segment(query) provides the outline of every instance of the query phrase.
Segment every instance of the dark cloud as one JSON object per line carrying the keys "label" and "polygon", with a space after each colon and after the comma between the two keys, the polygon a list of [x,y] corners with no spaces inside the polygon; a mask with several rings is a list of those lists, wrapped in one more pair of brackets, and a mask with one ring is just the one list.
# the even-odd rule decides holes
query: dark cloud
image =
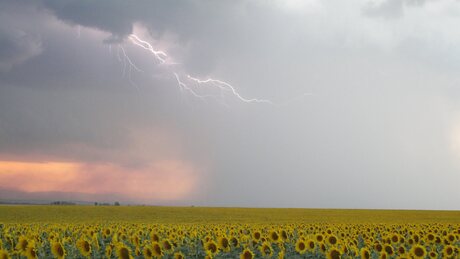
{"label": "dark cloud", "polygon": [[14,22],[15,18],[13,13],[10,12],[15,10],[7,3],[0,3],[0,8],[2,8],[2,15],[0,18],[0,73],[5,73],[10,71],[15,66],[19,65],[32,58],[38,55],[42,52],[42,42],[39,34],[35,31],[31,30],[28,28],[15,27]]}
{"label": "dark cloud", "polygon": [[[395,19],[372,20],[362,16],[362,4],[357,2],[320,1],[316,6],[292,8],[283,2],[244,1],[60,1],[43,0],[32,3],[5,1],[0,18],[6,21],[0,25],[0,64],[7,64],[0,76],[0,159],[18,159],[59,160],[117,164],[124,168],[136,168],[156,160],[185,160],[198,168],[207,167],[210,172],[200,190],[204,198],[194,200],[194,204],[242,206],[431,208],[455,208],[452,197],[460,197],[455,188],[458,154],[451,151],[452,125],[456,124],[457,97],[451,96],[453,82],[458,82],[455,68],[459,66],[453,46],[460,40],[443,30],[445,22],[441,16],[436,31],[445,37],[430,38],[432,31],[427,21],[415,18],[417,26]],[[180,91],[171,72],[171,67],[182,73],[206,77],[210,76],[230,82],[244,96],[270,99],[282,106],[245,104],[231,97],[225,99],[227,106],[218,101],[198,99]],[[164,48],[177,64],[168,67],[153,62],[149,53],[132,45],[125,39],[137,26],[146,30],[146,37],[156,43],[155,47]],[[366,15],[399,18],[408,6],[423,5],[422,1],[386,1],[364,7]],[[123,46],[132,59],[144,72],[130,72],[118,58],[118,45]],[[314,93],[288,103],[305,93]],[[422,29],[410,35],[414,28]]]}

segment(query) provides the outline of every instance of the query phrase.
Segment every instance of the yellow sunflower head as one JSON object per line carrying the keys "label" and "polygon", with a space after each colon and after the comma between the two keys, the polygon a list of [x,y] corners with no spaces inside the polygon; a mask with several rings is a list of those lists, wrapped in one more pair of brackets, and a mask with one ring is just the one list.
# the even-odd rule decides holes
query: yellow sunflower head
{"label": "yellow sunflower head", "polygon": [[116,249],[116,251],[118,258],[123,259],[132,259],[131,252],[129,248],[124,245],[119,245]]}
{"label": "yellow sunflower head", "polygon": [[18,242],[16,246],[16,249],[22,252],[25,251],[26,251],[29,242],[25,236],[20,236]]}
{"label": "yellow sunflower head", "polygon": [[362,249],[361,247],[360,254],[361,258],[364,259],[370,259],[371,255],[369,249],[364,247]]}
{"label": "yellow sunflower head", "polygon": [[274,241],[272,242],[276,242],[280,241],[280,237],[277,231],[274,230],[270,232],[269,235],[270,240]]}
{"label": "yellow sunflower head", "polygon": [[8,252],[4,250],[1,250],[0,248],[0,259],[8,259],[10,258]]}
{"label": "yellow sunflower head", "polygon": [[181,252],[177,252],[175,253],[174,254],[174,259],[184,259],[185,257],[183,253]]}
{"label": "yellow sunflower head", "polygon": [[166,239],[162,241],[162,246],[164,250],[168,252],[172,250],[173,250],[173,246],[170,240]]}
{"label": "yellow sunflower head", "polygon": [[413,257],[418,259],[419,258],[425,258],[427,254],[427,252],[424,246],[416,244],[412,247],[410,252]]}
{"label": "yellow sunflower head", "polygon": [[339,259],[341,258],[341,254],[342,254],[340,250],[334,247],[330,248],[326,255],[328,259]]}
{"label": "yellow sunflower head", "polygon": [[157,242],[153,242],[152,244],[152,248],[153,256],[158,257],[163,256],[162,248],[161,247],[159,243]]}
{"label": "yellow sunflower head", "polygon": [[337,244],[338,240],[336,236],[334,235],[329,235],[331,236],[327,236],[326,239],[327,243],[330,245],[335,246]]}
{"label": "yellow sunflower head", "polygon": [[218,247],[216,243],[212,240],[208,241],[205,245],[205,250],[211,252],[209,253],[216,254],[218,251]]}
{"label": "yellow sunflower head", "polygon": [[54,256],[59,259],[60,259],[64,258],[66,253],[64,248],[62,244],[59,242],[53,242],[51,245],[51,251]]}
{"label": "yellow sunflower head", "polygon": [[34,259],[38,258],[37,252],[35,247],[36,246],[28,244],[30,245],[26,248],[26,250],[24,254],[27,258],[28,259]]}
{"label": "yellow sunflower head", "polygon": [[260,248],[259,248],[261,252],[264,257],[266,256],[271,257],[273,255],[273,251],[272,247],[269,242],[264,242]]}
{"label": "yellow sunflower head", "polygon": [[304,240],[300,239],[296,242],[295,249],[298,253],[303,254],[306,252],[307,248],[307,246]]}
{"label": "yellow sunflower head", "polygon": [[247,249],[244,249],[240,255],[240,259],[252,259],[254,258],[254,254],[250,249],[246,248]]}
{"label": "yellow sunflower head", "polygon": [[455,248],[451,245],[448,245],[444,246],[442,253],[442,256],[446,258],[452,258],[454,256],[455,252]]}
{"label": "yellow sunflower head", "polygon": [[230,251],[230,240],[229,242],[228,238],[224,237],[219,237],[218,242],[218,246],[222,251],[226,251],[226,252]]}
{"label": "yellow sunflower head", "polygon": [[76,245],[78,249],[83,256],[88,257],[91,255],[91,247],[90,243],[86,240],[82,239],[79,239]]}

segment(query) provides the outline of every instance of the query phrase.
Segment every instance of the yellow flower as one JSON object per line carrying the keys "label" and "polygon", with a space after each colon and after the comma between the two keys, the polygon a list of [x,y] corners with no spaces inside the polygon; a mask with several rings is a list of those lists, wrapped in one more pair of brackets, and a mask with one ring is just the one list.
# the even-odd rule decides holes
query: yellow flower
{"label": "yellow flower", "polygon": [[110,245],[105,248],[105,253],[106,257],[110,258],[112,254],[112,245],[111,247]]}
{"label": "yellow flower", "polygon": [[451,245],[448,245],[444,246],[442,253],[442,256],[445,258],[452,258],[455,252],[455,250],[453,246]]}
{"label": "yellow flower", "polygon": [[83,256],[88,257],[91,255],[91,246],[89,242],[83,239],[79,239],[76,244],[77,247],[80,252]]}
{"label": "yellow flower", "polygon": [[244,249],[240,255],[240,259],[252,259],[254,258],[254,254],[250,249],[246,248],[245,251]]}
{"label": "yellow flower", "polygon": [[147,245],[143,248],[143,252],[144,258],[151,259],[153,258],[153,253],[152,249],[153,250],[151,246],[149,245]]}
{"label": "yellow flower", "polygon": [[174,259],[183,259],[186,257],[182,254],[184,253],[179,252],[175,252],[177,253],[174,253]]}
{"label": "yellow flower", "polygon": [[298,253],[303,254],[307,251],[307,247],[305,243],[302,239],[300,239],[296,242],[295,249]]}
{"label": "yellow flower", "polygon": [[417,244],[418,245],[414,245],[411,250],[411,255],[415,258],[425,258],[427,254],[425,247]]}
{"label": "yellow flower", "polygon": [[122,245],[117,246],[116,252],[118,257],[118,258],[123,259],[132,259],[131,252],[129,248],[124,245],[120,244]]}
{"label": "yellow flower", "polygon": [[335,246],[337,244],[338,240],[336,236],[335,235],[331,235],[327,237],[326,240],[329,245]]}
{"label": "yellow flower", "polygon": [[273,251],[272,247],[269,242],[264,242],[260,248],[259,248],[263,256],[266,256],[271,257],[273,255]]}
{"label": "yellow flower", "polygon": [[0,250],[0,259],[8,259],[10,258],[8,252],[4,250]]}
{"label": "yellow flower", "polygon": [[25,236],[21,236],[20,235],[19,240],[16,246],[16,249],[22,252],[25,252],[28,246],[28,242],[29,243],[26,237]]}
{"label": "yellow flower", "polygon": [[430,258],[434,258],[432,259],[438,258],[438,253],[435,251],[431,251],[428,253],[429,257]]}
{"label": "yellow flower", "polygon": [[59,242],[53,242],[51,245],[51,251],[54,256],[59,259],[60,259],[64,258],[66,253],[64,248],[62,244]]}
{"label": "yellow flower", "polygon": [[218,242],[218,246],[222,251],[229,252],[230,250],[230,244],[228,238],[224,237],[219,237]]}
{"label": "yellow flower", "polygon": [[217,244],[214,241],[210,240],[212,241],[208,241],[205,245],[205,250],[211,252],[213,255],[217,253],[218,252],[218,248]]}
{"label": "yellow flower", "polygon": [[360,253],[361,259],[370,259],[370,252],[368,248],[363,247],[362,249],[361,247]]}
{"label": "yellow flower", "polygon": [[173,250],[173,246],[169,240],[167,239],[166,239],[162,241],[162,246],[164,250],[168,252]]}
{"label": "yellow flower", "polygon": [[153,242],[152,244],[152,248],[153,256],[160,257],[163,255],[162,249],[159,243],[157,242]]}
{"label": "yellow flower", "polygon": [[34,259],[38,258],[37,255],[37,254],[36,250],[35,245],[32,245],[30,243],[26,250],[24,254],[27,258],[28,259]]}
{"label": "yellow flower", "polygon": [[340,259],[341,257],[341,251],[338,249],[334,247],[328,250],[327,255],[326,255],[328,259]]}
{"label": "yellow flower", "polygon": [[285,251],[283,250],[281,250],[278,254],[277,258],[280,259],[284,259],[285,257]]}
{"label": "yellow flower", "polygon": [[271,241],[276,242],[280,241],[280,239],[279,235],[277,231],[274,230],[270,232],[269,235],[270,240],[273,240]]}

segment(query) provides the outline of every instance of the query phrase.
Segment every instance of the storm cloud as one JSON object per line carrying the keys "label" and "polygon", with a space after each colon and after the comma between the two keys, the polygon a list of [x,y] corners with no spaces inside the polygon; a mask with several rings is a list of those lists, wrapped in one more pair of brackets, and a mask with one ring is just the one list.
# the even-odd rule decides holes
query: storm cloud
{"label": "storm cloud", "polygon": [[[460,129],[460,82],[457,71],[460,64],[460,35],[454,32],[460,18],[460,5],[455,1],[315,1],[83,1],[65,0],[7,1],[0,4],[0,170],[14,166],[8,173],[0,171],[0,187],[16,191],[62,193],[75,180],[85,195],[114,195],[132,202],[223,206],[459,209]],[[242,97],[270,100],[274,104],[242,102],[231,93],[217,99],[195,97],[180,87],[173,73],[205,79],[214,78],[230,83]],[[38,181],[37,172],[31,173],[38,162],[69,169],[67,174],[43,167],[39,170],[44,176],[41,190],[12,180],[15,175]],[[169,61],[164,64],[155,60],[149,52],[131,43],[128,37],[133,33],[139,34],[156,48],[167,53]],[[127,191],[116,190],[124,179],[133,179]],[[104,182],[108,183],[98,191],[84,182]],[[141,195],[133,195],[136,178],[140,183]],[[201,93],[216,91],[206,85],[201,88],[194,86]],[[73,187],[67,189],[70,194],[79,192]],[[127,56],[140,71],[128,64]]]}

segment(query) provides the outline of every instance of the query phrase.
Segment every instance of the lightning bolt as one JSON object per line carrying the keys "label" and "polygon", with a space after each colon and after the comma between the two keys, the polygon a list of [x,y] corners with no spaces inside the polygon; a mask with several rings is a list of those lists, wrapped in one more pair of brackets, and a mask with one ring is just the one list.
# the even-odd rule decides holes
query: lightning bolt
{"label": "lightning bolt", "polygon": [[[237,91],[235,87],[228,83],[221,80],[211,78],[204,80],[188,75],[181,77],[178,72],[170,68],[169,69],[172,74],[173,74],[179,88],[182,92],[186,91],[195,97],[203,100],[207,98],[212,98],[218,101],[227,94],[231,94],[238,100],[245,103],[261,103],[274,104],[270,100],[254,98],[248,98],[244,97]],[[131,34],[127,37],[133,45],[138,47],[151,53],[155,61],[161,64],[167,63],[168,55],[165,51],[155,49],[152,44],[135,34]],[[194,90],[190,84],[200,87],[205,85],[211,87],[218,89],[221,95],[205,94],[200,94],[198,91]],[[127,55],[125,50],[123,48],[119,48],[122,52],[124,58],[125,68],[128,63],[130,70],[130,74],[133,68],[138,71],[143,71],[137,67]],[[180,79],[185,77],[185,80]]]}
{"label": "lightning bolt", "polygon": [[[275,103],[268,99],[252,98],[245,97],[237,91],[236,87],[229,83],[219,79],[210,78],[202,79],[186,74],[180,73],[171,66],[167,66],[168,70],[173,76],[181,93],[187,92],[199,99],[204,101],[209,98],[211,98],[225,105],[225,96],[232,96],[237,100],[244,103],[268,104],[276,106],[285,106],[307,96],[314,95],[311,93],[305,93],[283,103]],[[178,64],[170,62],[170,58],[164,50],[155,49],[151,43],[141,38],[135,34],[131,34],[127,37],[134,47],[138,47],[150,53],[155,61],[158,65],[171,64]],[[123,65],[123,78],[127,73],[130,83],[139,89],[132,79],[132,71],[145,72],[137,66],[129,56],[123,45],[119,44],[117,50],[117,55],[118,59]],[[210,87],[218,90],[218,94],[202,94],[204,87]],[[111,44],[109,48],[110,53],[112,51]]]}
{"label": "lightning bolt", "polygon": [[[139,88],[137,84],[132,80],[132,73],[133,69],[137,71],[138,72],[144,72],[144,71],[137,67],[133,62],[123,47],[124,46],[118,45],[117,54],[118,60],[123,63],[123,71],[122,76],[124,77],[126,73],[126,69],[128,65],[128,78],[129,82],[133,85],[139,90]],[[119,56],[121,52],[122,56]],[[110,47],[110,52],[111,50],[111,45]]]}
{"label": "lightning bolt", "polygon": [[253,98],[252,99],[248,99],[244,97],[241,96],[232,85],[226,82],[216,79],[209,78],[205,80],[201,80],[197,78],[195,78],[189,75],[186,75],[188,79],[197,83],[200,85],[203,84],[211,84],[217,87],[222,91],[229,91],[237,98],[242,102],[251,103],[255,102],[256,103],[263,103],[274,104],[270,100]]}
{"label": "lightning bolt", "polygon": [[138,46],[152,53],[156,59],[160,61],[160,63],[165,63],[166,61],[167,55],[165,52],[157,50],[154,49],[152,45],[148,42],[141,39],[136,35],[134,34],[132,34],[128,36],[128,37],[134,45]]}

